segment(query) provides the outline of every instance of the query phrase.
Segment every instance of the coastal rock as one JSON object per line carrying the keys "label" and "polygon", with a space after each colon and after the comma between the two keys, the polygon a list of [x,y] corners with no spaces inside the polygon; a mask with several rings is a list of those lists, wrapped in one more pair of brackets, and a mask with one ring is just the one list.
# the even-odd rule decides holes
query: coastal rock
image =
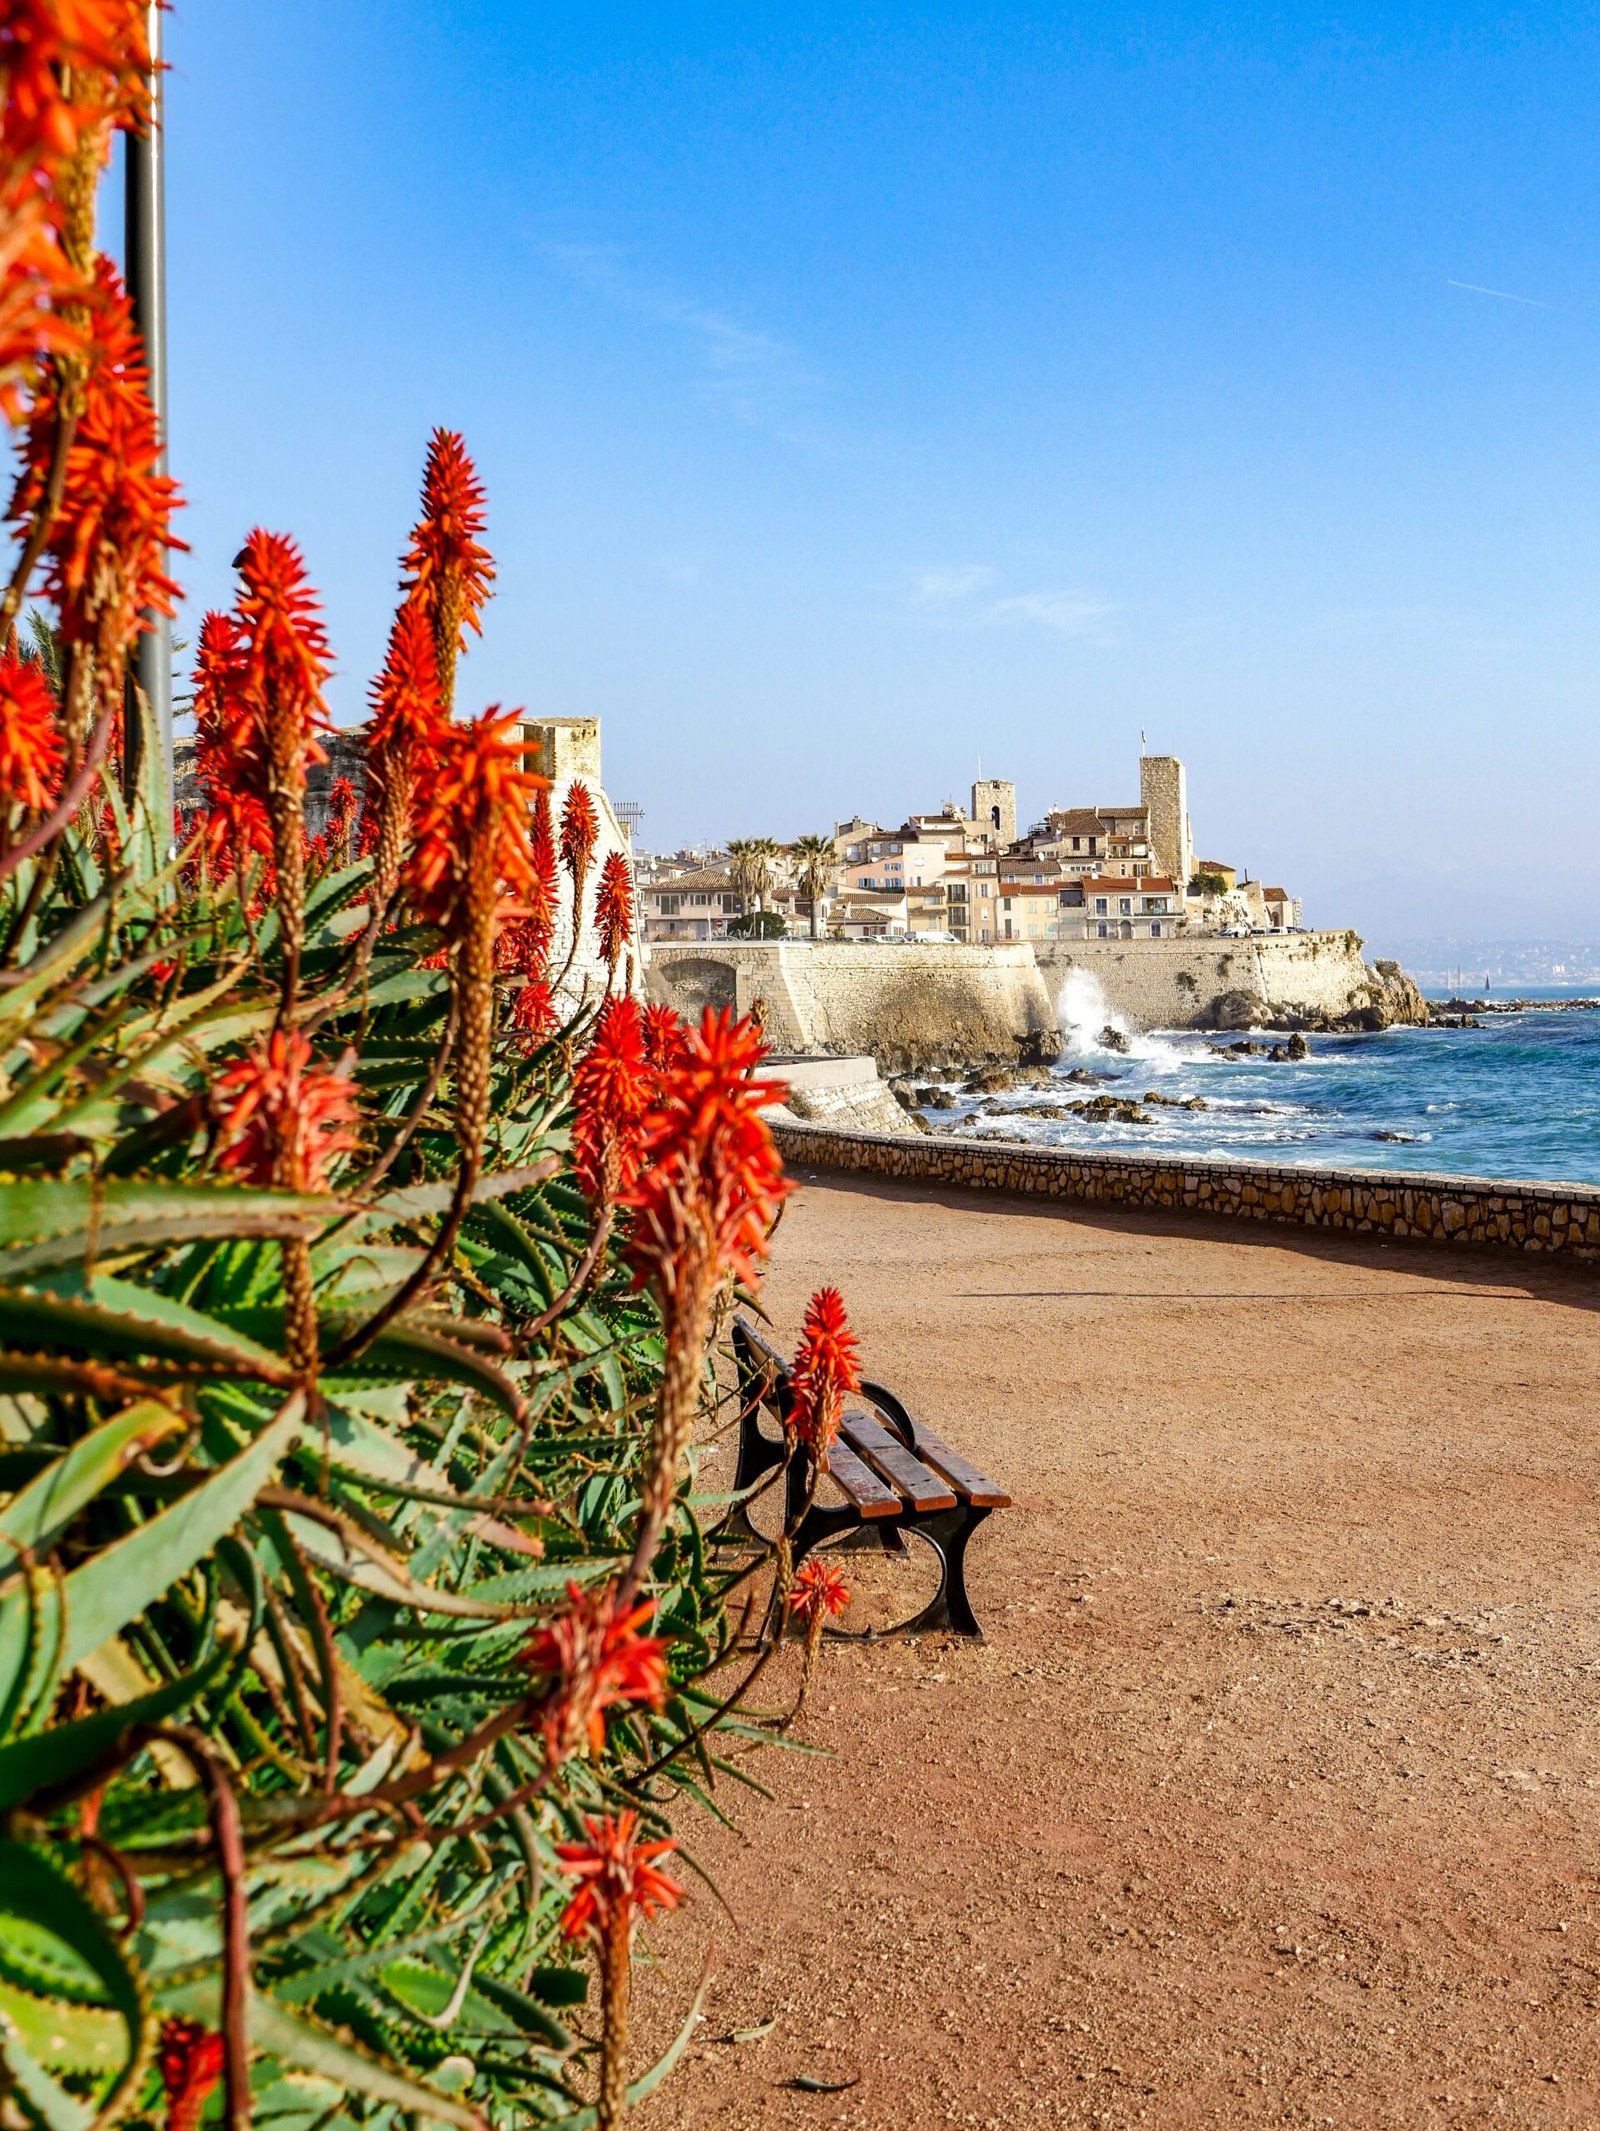
{"label": "coastal rock", "polygon": [[1130,1049],[1130,1040],[1128,1034],[1108,1022],[1100,1032],[1099,1042],[1102,1048],[1113,1053],[1127,1053]]}
{"label": "coastal rock", "polygon": [[1085,1101],[1075,1101],[1065,1106],[1069,1112],[1095,1122],[1112,1122],[1147,1125],[1153,1122],[1142,1110],[1137,1100],[1101,1095]]}
{"label": "coastal rock", "polygon": [[1238,989],[1230,989],[1214,995],[1204,1009],[1195,1017],[1197,1026],[1223,1031],[1249,1028],[1265,1021],[1269,1011],[1266,1001],[1257,992]]}
{"label": "coastal rock", "polygon": [[1291,1034],[1286,1049],[1288,1060],[1296,1062],[1306,1059],[1310,1054],[1310,1047],[1304,1034],[1297,1031]]}
{"label": "coastal rock", "polygon": [[994,1094],[1018,1087],[1037,1087],[1053,1085],[1054,1077],[1045,1066],[990,1066],[969,1074],[963,1084],[968,1094]]}
{"label": "coastal rock", "polygon": [[1072,1069],[1064,1076],[1069,1083],[1080,1085],[1100,1085],[1109,1077],[1084,1067],[1080,1066]]}

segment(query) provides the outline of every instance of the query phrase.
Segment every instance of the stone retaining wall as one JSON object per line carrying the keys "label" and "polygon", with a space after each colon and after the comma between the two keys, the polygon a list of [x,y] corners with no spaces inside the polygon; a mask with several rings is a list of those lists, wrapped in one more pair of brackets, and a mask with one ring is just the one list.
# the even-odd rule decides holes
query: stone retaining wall
{"label": "stone retaining wall", "polygon": [[1017,943],[995,947],[790,941],[765,942],[653,942],[648,950],[647,991],[692,1019],[708,1004],[750,1013],[758,1001],[769,1040],[781,1049],[810,1054],[870,1054],[889,1071],[927,1063],[1013,1062],[1031,1046],[1055,1047],[1056,1015],[1029,944]]}
{"label": "stone retaining wall", "polygon": [[1303,1017],[1312,1023],[1381,1008],[1389,1019],[1422,1018],[1408,985],[1394,985],[1363,960],[1361,937],[1349,930],[1233,939],[1188,935],[1163,940],[1038,942],[1034,950],[1047,989],[1059,1004],[1069,970],[1088,970],[1102,985],[1108,1006],[1136,1028],[1240,1028]]}
{"label": "stone retaining wall", "polygon": [[1600,1260],[1600,1188],[1576,1185],[1510,1182],[1418,1173],[1319,1169],[1234,1162],[1218,1156],[1186,1159],[1081,1151],[939,1135],[912,1138],[840,1132],[779,1121],[774,1136],[791,1167],[866,1172],[909,1182],[958,1186],[1167,1211],[1185,1211],[1349,1232],[1479,1246],[1492,1245]]}

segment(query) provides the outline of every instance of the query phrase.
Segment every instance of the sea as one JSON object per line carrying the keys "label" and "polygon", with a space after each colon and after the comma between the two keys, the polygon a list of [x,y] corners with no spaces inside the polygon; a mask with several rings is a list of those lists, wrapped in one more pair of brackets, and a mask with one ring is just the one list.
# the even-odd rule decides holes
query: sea
{"label": "sea", "polygon": [[[1531,988],[1518,996],[1550,1003],[1483,1016],[1479,1028],[1394,1028],[1378,1034],[1309,1035],[1310,1056],[1296,1062],[1226,1053],[1221,1047],[1245,1040],[1270,1047],[1287,1039],[1264,1029],[1217,1034],[1133,1030],[1109,1006],[1097,976],[1074,969],[1058,1004],[1065,1045],[1048,1088],[1029,1087],[925,1113],[937,1129],[1049,1145],[1243,1157],[1281,1164],[1415,1171],[1600,1185],[1600,1008],[1568,1005],[1560,988]],[[1073,1116],[1064,1105],[1102,1094],[1128,1099],[1154,1094],[1182,1103],[1198,1096],[1204,1109],[1148,1105],[1142,1125]],[[1093,1085],[1067,1078],[1075,1070],[1097,1075]],[[1019,1111],[1046,1107],[1059,1115],[1022,1115]]]}

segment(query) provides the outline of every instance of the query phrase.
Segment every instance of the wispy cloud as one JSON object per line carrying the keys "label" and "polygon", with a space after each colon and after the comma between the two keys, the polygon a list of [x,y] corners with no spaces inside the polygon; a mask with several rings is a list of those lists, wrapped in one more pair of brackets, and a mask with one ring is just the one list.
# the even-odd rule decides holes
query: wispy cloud
{"label": "wispy cloud", "polygon": [[1112,604],[1085,590],[1047,589],[997,599],[987,607],[987,619],[1002,625],[1036,625],[1065,636],[1106,641],[1107,625],[1115,610]]}
{"label": "wispy cloud", "polygon": [[1476,293],[1525,306],[1557,311],[1562,307],[1543,301],[1484,286],[1447,278],[1447,285],[1462,291]]}
{"label": "wispy cloud", "polygon": [[743,322],[718,307],[670,291],[640,272],[619,247],[541,240],[537,250],[549,266],[596,292],[614,307],[677,332],[690,341],[701,367],[701,389],[739,420],[756,427],[783,430],[798,403],[818,390],[821,382],[795,349],[778,337]]}
{"label": "wispy cloud", "polygon": [[912,573],[906,596],[911,607],[929,612],[945,625],[969,628],[994,627],[1037,627],[1061,636],[1100,642],[1111,641],[1109,625],[1117,607],[1097,593],[1083,588],[1051,587],[985,597],[1001,574],[990,565],[967,564],[926,567]]}
{"label": "wispy cloud", "polygon": [[986,564],[928,568],[914,573],[908,596],[914,606],[944,606],[964,599],[994,581],[998,573]]}

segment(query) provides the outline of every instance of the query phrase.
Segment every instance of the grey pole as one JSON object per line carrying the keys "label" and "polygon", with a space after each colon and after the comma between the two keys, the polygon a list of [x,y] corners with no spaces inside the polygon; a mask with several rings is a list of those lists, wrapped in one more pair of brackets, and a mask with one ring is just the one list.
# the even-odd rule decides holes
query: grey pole
{"label": "grey pole", "polygon": [[[160,6],[151,4],[148,13],[152,73],[152,119],[148,134],[125,134],[125,271],[134,321],[145,347],[152,399],[162,445],[159,471],[166,472],[168,432],[164,159]],[[138,640],[132,676],[149,703],[156,744],[156,760],[141,762],[136,718],[129,717],[126,744],[130,799],[139,790],[148,804],[159,850],[165,853],[169,843],[173,801],[172,628],[166,616],[150,616],[152,625]]]}

